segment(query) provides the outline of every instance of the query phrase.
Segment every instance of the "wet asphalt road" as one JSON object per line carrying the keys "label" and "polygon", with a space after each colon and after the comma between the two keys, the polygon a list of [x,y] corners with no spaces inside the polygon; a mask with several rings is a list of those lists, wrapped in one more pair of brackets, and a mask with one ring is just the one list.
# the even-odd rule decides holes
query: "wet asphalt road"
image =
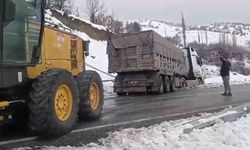
{"label": "wet asphalt road", "polygon": [[83,122],[78,124],[74,131],[58,139],[40,139],[36,137],[30,137],[28,132],[16,129],[1,129],[5,131],[0,136],[0,149],[13,148],[13,147],[26,146],[57,145],[55,146],[64,145],[75,145],[73,146],[84,144],[90,142],[96,142],[99,138],[108,136],[107,132],[109,132],[129,127],[139,127],[148,126],[159,123],[163,121],[177,119],[196,115],[202,112],[211,112],[218,111],[231,105],[233,106],[248,102],[250,102],[250,85],[244,85],[240,86],[232,86],[233,93],[233,97],[226,97],[219,95],[223,92],[223,88],[203,89],[193,89],[175,92],[161,95],[136,95],[121,97],[115,97],[105,98],[104,111],[100,120],[89,122]]}

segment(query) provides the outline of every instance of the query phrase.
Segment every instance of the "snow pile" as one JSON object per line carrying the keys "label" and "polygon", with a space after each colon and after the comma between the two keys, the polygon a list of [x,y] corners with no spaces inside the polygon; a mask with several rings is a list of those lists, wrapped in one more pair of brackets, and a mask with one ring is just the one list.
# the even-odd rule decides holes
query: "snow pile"
{"label": "snow pile", "polygon": [[[205,81],[205,85],[201,85],[200,88],[205,88],[218,87],[223,85],[223,83],[222,79],[220,75],[220,68],[216,66],[208,65],[204,65],[203,68],[206,77]],[[231,85],[235,85],[250,84],[250,76],[245,76],[241,74],[234,72],[230,72],[230,83]]]}
{"label": "snow pile", "polygon": [[[68,15],[69,18],[72,18],[72,20],[78,20],[82,22],[86,22],[85,23],[90,25],[94,28],[99,29],[97,30],[102,30],[107,31],[108,29],[106,27],[99,25],[93,23],[88,20],[81,18],[71,14],[72,15]],[[62,15],[66,14],[62,11],[54,9],[56,11]]]}
{"label": "snow pile", "polygon": [[58,28],[63,31],[70,32],[71,32],[71,29],[63,24],[63,23],[56,18],[52,16],[52,12],[49,10],[45,10],[45,25],[46,25]]}
{"label": "snow pile", "polygon": [[[244,75],[233,72],[230,72],[230,83],[231,85],[235,85],[250,84],[250,76],[244,76]],[[206,85],[215,87],[223,85],[222,79],[221,76],[215,76],[217,77],[213,77],[205,79],[205,83]]]}
{"label": "snow pile", "polygon": [[78,147],[45,147],[42,149],[49,150],[101,150],[122,150],[126,149],[133,150],[160,150],[164,149],[175,150],[179,150],[183,149],[187,150],[200,149],[204,150],[219,149],[235,150],[244,149],[250,149],[250,115],[245,116],[247,117],[243,117],[234,122],[229,123],[229,122],[218,121],[214,126],[199,130],[195,130],[189,134],[184,134],[183,131],[188,126],[181,126],[182,122],[187,122],[191,119],[186,120],[166,122],[146,128],[141,128],[137,129],[131,128],[118,131],[112,133],[106,138],[100,139],[98,143],[92,143]]}
{"label": "snow pile", "polygon": [[216,66],[210,65],[203,65],[202,68],[205,75],[205,78],[210,78],[215,77],[220,75],[220,68]]}

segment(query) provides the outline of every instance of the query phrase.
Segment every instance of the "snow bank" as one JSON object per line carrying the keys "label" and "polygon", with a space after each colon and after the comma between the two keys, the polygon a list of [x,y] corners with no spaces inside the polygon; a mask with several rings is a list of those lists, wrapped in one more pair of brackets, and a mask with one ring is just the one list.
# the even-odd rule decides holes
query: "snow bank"
{"label": "snow bank", "polygon": [[57,26],[56,27],[63,31],[70,32],[71,32],[71,29],[63,24],[63,23],[56,18],[52,16],[52,14],[50,10],[45,10],[45,25],[51,26],[53,27]]}
{"label": "snow bank", "polygon": [[[108,29],[106,27],[99,25],[93,23],[88,20],[78,17],[74,15],[68,15],[69,18],[72,18],[72,20],[78,20],[82,22],[86,22],[85,23],[90,25],[94,28],[99,29],[97,30],[102,30],[107,31]],[[59,10],[53,9],[62,15],[64,15],[64,12]]]}
{"label": "snow bank", "polygon": [[[205,88],[218,87],[223,85],[223,83],[222,79],[220,75],[220,68],[216,66],[208,65],[204,65],[203,68],[206,77],[205,81],[205,85],[202,85],[198,87],[201,88]],[[245,76],[241,74],[234,72],[230,72],[230,84],[233,85],[237,85],[250,84],[250,76]]]}
{"label": "snow bank", "polygon": [[186,128],[186,126],[178,126],[183,122],[187,122],[191,119],[185,119],[177,121],[166,122],[146,128],[141,128],[137,129],[131,128],[118,131],[109,134],[107,138],[100,139],[98,143],[92,143],[78,147],[43,147],[44,150],[97,150],[122,150],[126,149],[133,150],[160,150],[164,149],[171,150],[191,150],[196,149],[209,150],[213,149],[215,150],[220,149],[235,150],[246,149],[250,149],[250,115],[245,116],[247,117],[243,117],[234,122],[226,123],[220,120],[214,126],[199,130],[195,130],[189,134],[184,134],[182,130]]}

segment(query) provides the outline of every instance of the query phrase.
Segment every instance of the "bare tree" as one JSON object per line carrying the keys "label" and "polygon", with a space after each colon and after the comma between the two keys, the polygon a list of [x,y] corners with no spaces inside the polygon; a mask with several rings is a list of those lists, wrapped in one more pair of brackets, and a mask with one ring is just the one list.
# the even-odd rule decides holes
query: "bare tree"
{"label": "bare tree", "polygon": [[205,33],[206,45],[208,45],[208,36],[207,31],[206,29]]}
{"label": "bare tree", "polygon": [[170,41],[176,45],[182,44],[181,43],[181,37],[177,34],[173,37],[168,37],[170,36],[165,37],[166,39]]}
{"label": "bare tree", "polygon": [[232,43],[234,46],[237,45],[237,38],[235,34],[233,34],[232,37]]}
{"label": "bare tree", "polygon": [[123,22],[122,21],[114,20],[113,19],[112,23],[111,27],[112,25],[111,31],[115,33],[115,34],[119,34],[123,33],[125,29],[124,28]]}
{"label": "bare tree", "polygon": [[130,23],[126,23],[126,27],[124,28],[126,28],[126,32],[129,33],[137,32],[141,31],[141,27],[139,23],[137,22],[134,22]]}
{"label": "bare tree", "polygon": [[73,6],[74,0],[48,0],[47,5],[48,8],[51,8],[59,10],[64,12],[68,14],[71,14],[73,10]]}
{"label": "bare tree", "polygon": [[104,8],[104,4],[99,1],[100,0],[86,0],[86,12],[89,18],[92,23],[97,23],[98,21],[98,16],[100,17],[101,14],[104,14],[105,10]]}

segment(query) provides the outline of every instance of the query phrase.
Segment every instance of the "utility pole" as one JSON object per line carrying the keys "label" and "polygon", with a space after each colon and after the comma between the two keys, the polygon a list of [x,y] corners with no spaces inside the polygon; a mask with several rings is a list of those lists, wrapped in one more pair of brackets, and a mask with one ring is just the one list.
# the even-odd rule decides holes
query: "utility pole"
{"label": "utility pole", "polygon": [[186,47],[186,29],[185,20],[182,12],[181,11],[182,17],[182,21],[183,35],[184,47]]}

